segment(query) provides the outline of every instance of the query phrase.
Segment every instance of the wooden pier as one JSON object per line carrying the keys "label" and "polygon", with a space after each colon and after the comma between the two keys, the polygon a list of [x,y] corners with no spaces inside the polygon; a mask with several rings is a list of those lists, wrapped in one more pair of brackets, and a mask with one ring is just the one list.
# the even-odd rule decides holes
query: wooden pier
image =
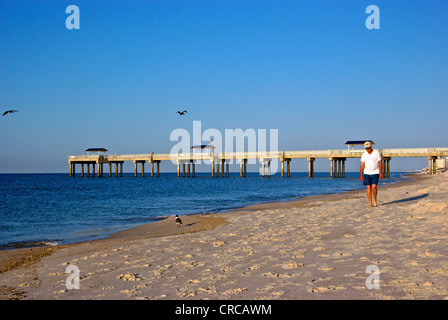
{"label": "wooden pier", "polygon": [[[90,165],[92,165],[92,176],[103,177],[104,171],[104,165],[108,165],[109,176],[113,176],[111,168],[115,167],[115,177],[122,176],[123,172],[123,162],[128,161],[134,162],[134,175],[138,177],[138,166],[141,166],[141,176],[145,174],[145,163],[151,164],[151,177],[159,175],[159,166],[162,161],[170,161],[177,164],[177,177],[195,177],[195,166],[198,161],[206,161],[211,164],[211,177],[229,177],[229,162],[236,162],[240,164],[240,177],[247,177],[247,164],[249,159],[254,159],[261,162],[263,178],[266,166],[268,170],[267,176],[271,176],[271,162],[277,160],[281,162],[281,176],[285,177],[285,161],[286,163],[286,176],[290,177],[290,160],[295,159],[307,159],[309,177],[314,177],[314,161],[318,158],[327,158],[330,162],[330,177],[345,177],[345,163],[348,158],[360,158],[365,150],[326,150],[259,152],[206,153],[172,154],[140,154],[118,155],[107,155],[105,149],[88,149],[87,152],[93,154],[77,155],[72,155],[67,158],[70,168],[70,176],[75,177],[75,165],[81,165],[81,175],[85,176],[84,168],[86,164],[86,174],[90,177]],[[398,148],[396,149],[379,149],[383,160],[383,177],[390,177],[390,162],[393,157],[424,157],[428,159],[429,174],[435,174],[437,170],[437,159],[448,156],[448,148]],[[153,172],[156,165],[156,174]]]}

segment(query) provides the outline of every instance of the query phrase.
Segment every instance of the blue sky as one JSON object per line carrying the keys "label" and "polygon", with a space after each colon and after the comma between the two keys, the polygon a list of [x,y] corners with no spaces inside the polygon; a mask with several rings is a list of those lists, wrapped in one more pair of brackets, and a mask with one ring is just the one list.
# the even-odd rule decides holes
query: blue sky
{"label": "blue sky", "polygon": [[[192,129],[194,119],[202,122],[202,129],[278,129],[280,150],[344,149],[346,140],[373,139],[378,148],[421,147],[448,147],[447,107],[448,43],[447,1],[315,0],[304,1],[264,0],[78,1],[40,1],[0,0],[0,106],[2,110],[16,109],[20,112],[0,118],[0,173],[19,172],[68,172],[67,156],[81,153],[88,147],[105,147],[112,153],[168,153],[176,142],[170,141],[170,133],[177,128]],[[392,159],[391,166],[396,171],[418,169],[427,165],[427,159]],[[367,5],[376,4],[380,10],[380,30],[368,30],[365,25]],[[80,30],[67,30],[65,23],[68,15],[64,10],[73,3],[80,9]],[[316,171],[329,171],[329,160],[316,162]],[[292,161],[293,170],[306,171],[306,161]],[[348,169],[358,170],[359,161],[351,160]],[[186,108],[189,113],[181,118],[175,113]],[[163,169],[172,172],[176,168],[168,163]]]}

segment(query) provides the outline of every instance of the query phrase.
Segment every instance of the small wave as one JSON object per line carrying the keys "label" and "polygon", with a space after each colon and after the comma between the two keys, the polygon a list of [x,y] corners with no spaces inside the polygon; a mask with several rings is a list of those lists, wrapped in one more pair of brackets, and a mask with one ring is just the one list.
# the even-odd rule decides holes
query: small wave
{"label": "small wave", "polygon": [[51,246],[56,246],[60,244],[59,242],[55,241],[43,241],[44,245]]}
{"label": "small wave", "polygon": [[12,242],[1,245],[0,246],[0,250],[24,249],[28,248],[32,248],[48,246],[56,246],[60,244],[60,242],[58,241],[24,241],[22,242]]}

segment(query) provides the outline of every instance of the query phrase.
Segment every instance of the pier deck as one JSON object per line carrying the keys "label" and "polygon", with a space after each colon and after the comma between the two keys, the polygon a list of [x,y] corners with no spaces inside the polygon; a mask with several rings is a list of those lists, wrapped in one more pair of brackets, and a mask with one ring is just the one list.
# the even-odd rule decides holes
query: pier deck
{"label": "pier deck", "polygon": [[[188,165],[188,176],[195,176],[195,164],[199,161],[207,161],[206,163],[211,164],[212,176],[215,176],[215,166],[216,168],[216,176],[219,176],[221,167],[221,176],[224,176],[225,166],[227,170],[226,177],[229,173],[229,162],[234,161],[240,162],[240,177],[246,177],[247,163],[250,159],[261,162],[262,168],[262,175],[264,176],[266,162],[268,167],[268,176],[270,176],[270,163],[274,160],[280,160],[282,177],[284,176],[284,163],[287,163],[287,177],[290,173],[290,160],[295,159],[307,159],[309,176],[314,177],[314,162],[316,158],[328,158],[330,162],[330,177],[345,177],[345,162],[347,158],[360,158],[365,150],[351,150],[335,149],[332,150],[280,151],[270,152],[242,152],[220,153],[207,152],[183,154],[151,154],[99,155],[72,155],[67,158],[70,166],[70,175],[75,177],[75,164],[81,164],[81,172],[84,177],[84,164],[87,164],[87,175],[90,176],[90,163],[93,167],[93,176],[95,176],[95,165],[98,165],[98,176],[103,176],[103,164],[109,164],[109,176],[112,176],[112,165],[116,166],[115,175],[122,175],[122,166],[125,161],[134,161],[135,175],[137,177],[137,164],[141,164],[143,177],[145,162],[151,163],[151,176],[154,176],[154,163],[157,167],[157,176],[159,176],[159,166],[161,161],[170,161],[177,164],[177,171],[179,177],[181,163],[183,168],[183,176],[185,176],[185,165]],[[385,178],[390,176],[390,161],[392,157],[427,157],[429,165],[429,173],[434,174],[437,170],[436,160],[448,155],[448,148],[397,148],[393,149],[379,149],[383,159],[383,171]],[[192,165],[192,172],[189,170]]]}

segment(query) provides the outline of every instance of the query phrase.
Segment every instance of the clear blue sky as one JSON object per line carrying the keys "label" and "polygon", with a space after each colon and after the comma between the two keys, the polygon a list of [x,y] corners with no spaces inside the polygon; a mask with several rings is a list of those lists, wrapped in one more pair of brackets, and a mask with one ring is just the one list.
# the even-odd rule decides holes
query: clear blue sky
{"label": "clear blue sky", "polygon": [[[373,139],[378,148],[413,147],[447,147],[448,84],[448,1],[398,0],[312,0],[304,1],[264,0],[79,1],[0,0],[0,110],[17,109],[18,113],[0,117],[0,173],[19,172],[68,172],[67,156],[71,154],[82,154],[88,147],[105,147],[112,153],[168,153],[176,142],[170,142],[170,133],[177,128],[192,130],[193,119],[202,121],[202,129],[279,129],[279,150],[345,149],[345,141],[355,139]],[[393,171],[417,169],[427,165],[426,159],[391,159]],[[368,30],[365,25],[367,5],[376,4],[380,10],[380,30]],[[66,7],[73,4],[80,8],[80,30],[66,29]],[[292,164],[296,170],[306,171],[306,161],[295,160]],[[329,171],[329,160],[318,164],[317,171]],[[175,111],[186,108],[189,114],[180,118]],[[358,170],[359,162],[353,160],[353,170]],[[167,165],[166,170],[175,170],[174,166]]]}

